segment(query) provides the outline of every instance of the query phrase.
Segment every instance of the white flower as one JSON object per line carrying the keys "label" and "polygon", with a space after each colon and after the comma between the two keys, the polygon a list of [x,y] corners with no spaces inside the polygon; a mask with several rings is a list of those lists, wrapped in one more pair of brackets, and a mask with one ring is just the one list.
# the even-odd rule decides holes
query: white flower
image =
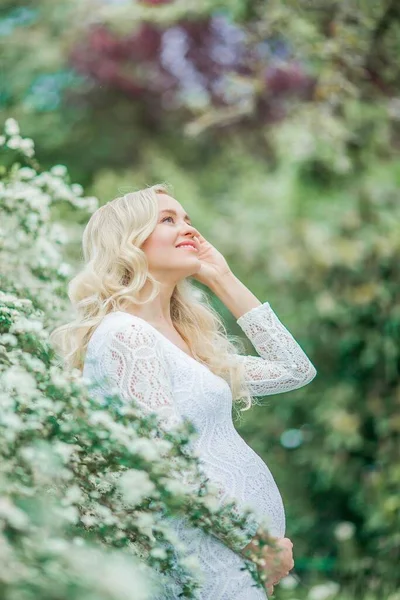
{"label": "white flower", "polygon": [[22,430],[24,426],[24,425],[20,417],[16,414],[3,412],[0,417],[0,422],[2,425],[7,427],[7,429],[12,429],[16,431]]}
{"label": "white flower", "polygon": [[76,183],[71,185],[71,189],[74,194],[78,196],[81,196],[83,193],[83,187],[79,184]]}
{"label": "white flower", "polygon": [[58,269],[58,273],[62,276],[66,277],[70,275],[72,271],[72,267],[68,264],[64,262],[62,262]]}
{"label": "white flower", "polygon": [[194,554],[190,554],[189,556],[183,557],[181,559],[181,564],[192,571],[196,571],[200,573],[200,565],[198,557]]}
{"label": "white flower", "polygon": [[63,458],[64,462],[67,462],[72,454],[77,448],[77,446],[60,441],[58,441],[53,444],[53,448],[54,450],[59,456]]}
{"label": "white flower", "polygon": [[52,538],[54,539],[49,539],[44,542],[46,550],[57,554],[65,551],[69,548],[69,544],[67,540],[57,539]]}
{"label": "white flower", "polygon": [[99,200],[95,197],[86,197],[81,200],[78,204],[78,200],[74,201],[76,205],[85,209],[90,213],[93,213],[99,206]]}
{"label": "white flower", "polygon": [[150,555],[155,558],[159,558],[164,559],[168,556],[167,555],[166,551],[162,548],[158,547],[159,548],[154,548],[150,551]]}
{"label": "white flower", "polygon": [[340,588],[339,584],[335,582],[328,582],[323,584],[317,585],[311,588],[309,592],[308,599],[306,600],[327,600],[334,597],[338,592]]}
{"label": "white flower", "polygon": [[12,390],[13,388],[18,394],[30,396],[37,391],[36,382],[34,377],[20,366],[16,365],[7,369],[3,374],[1,380],[6,389]]}
{"label": "white flower", "polygon": [[118,485],[122,493],[124,500],[129,504],[134,506],[138,504],[147,496],[153,493],[156,488],[146,472],[134,469],[130,469],[122,474],[119,480]]}
{"label": "white flower", "polygon": [[36,210],[43,213],[46,208],[51,204],[51,196],[38,190],[39,191],[32,191],[32,193],[26,195],[26,200],[32,209]]}
{"label": "white flower", "polygon": [[0,146],[1,146],[5,145],[6,139],[7,138],[3,135],[0,135]]}
{"label": "white flower", "polygon": [[280,580],[279,585],[281,587],[285,589],[294,589],[298,584],[297,580],[290,574]]}
{"label": "white flower", "polygon": [[0,343],[4,344],[8,344],[12,346],[16,346],[18,343],[18,338],[14,335],[9,333],[5,333],[1,335],[0,336]]}
{"label": "white flower", "polygon": [[74,537],[72,540],[73,544],[79,546],[84,546],[85,543],[83,538],[79,537]]}
{"label": "white flower", "polygon": [[36,176],[36,172],[34,169],[27,167],[23,167],[19,169],[17,173],[19,178],[23,180],[28,180],[32,179]]}
{"label": "white flower", "polygon": [[157,448],[158,451],[160,456],[164,456],[167,453],[172,449],[173,445],[170,441],[160,438],[156,438],[152,440],[152,445]]}
{"label": "white flower", "polygon": [[347,521],[343,521],[336,526],[334,530],[334,534],[336,538],[340,541],[345,541],[352,538],[355,532],[355,525],[351,522]]}
{"label": "white flower", "polygon": [[135,522],[137,526],[143,534],[148,536],[150,539],[155,540],[152,531],[155,524],[155,519],[153,514],[142,511],[137,511],[135,514]]}
{"label": "white flower", "polygon": [[137,453],[144,458],[149,461],[155,461],[160,458],[159,452],[152,440],[144,438],[139,438],[134,441],[131,447],[132,451]]}
{"label": "white flower", "polygon": [[[28,353],[25,353],[25,361],[27,366],[31,369],[36,372],[44,373],[45,372],[47,368],[43,362],[43,361],[36,357]],[[16,336],[11,336],[13,337],[17,340]]]}
{"label": "white flower", "polygon": [[8,118],[5,122],[4,128],[7,135],[12,136],[18,135],[20,133],[20,129],[18,124],[16,120],[12,118]]}
{"label": "white flower", "polygon": [[2,518],[9,522],[14,528],[18,529],[22,529],[28,525],[29,520],[27,514],[23,511],[14,505],[9,499],[5,497],[0,497],[0,518]]}
{"label": "white flower", "polygon": [[43,323],[37,320],[25,318],[26,317],[20,317],[11,325],[10,330],[11,333],[24,333],[37,332],[41,332],[43,328]]}
{"label": "white flower", "polygon": [[152,597],[149,576],[151,570],[144,567],[138,560],[131,556],[123,556],[109,553],[105,556],[97,550],[75,547],[73,552],[69,552],[66,557],[80,579],[90,582],[92,597],[105,597],[116,600],[128,600],[133,598],[137,600],[147,600]]}
{"label": "white flower", "polygon": [[15,149],[13,150],[19,149],[21,144],[22,140],[21,136],[13,136],[8,140],[6,145],[11,149]]}
{"label": "white flower", "polygon": [[34,155],[34,143],[32,139],[28,138],[25,138],[21,140],[20,144],[20,148],[21,150],[26,156],[31,157]]}
{"label": "white flower", "polygon": [[67,173],[67,169],[65,165],[63,165],[59,164],[54,166],[50,169],[50,173],[57,177],[64,177]]}
{"label": "white flower", "polygon": [[97,518],[96,517],[92,515],[86,514],[87,515],[83,515],[80,517],[80,521],[87,527],[90,527],[96,524],[97,520]]}
{"label": "white flower", "polygon": [[50,369],[50,373],[51,381],[56,387],[63,388],[67,388],[69,384],[68,380],[66,376],[62,371],[55,367],[51,367]]}
{"label": "white flower", "polygon": [[211,512],[215,512],[219,507],[219,500],[216,498],[210,495],[211,496],[205,496],[203,499],[203,503]]}
{"label": "white flower", "polygon": [[188,485],[183,481],[175,479],[169,479],[165,481],[165,487],[171,494],[184,495],[190,492]]}

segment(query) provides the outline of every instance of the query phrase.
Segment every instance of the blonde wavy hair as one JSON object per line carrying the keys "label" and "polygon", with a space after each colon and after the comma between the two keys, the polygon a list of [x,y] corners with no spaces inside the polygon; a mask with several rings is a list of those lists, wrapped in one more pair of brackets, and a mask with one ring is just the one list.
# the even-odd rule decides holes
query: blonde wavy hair
{"label": "blonde wavy hair", "polygon": [[[160,183],[116,198],[97,209],[90,218],[83,232],[82,245],[84,265],[68,284],[68,295],[77,316],[73,321],[56,328],[50,335],[50,340],[67,368],[77,368],[82,372],[89,339],[106,314],[117,310],[124,311],[133,304],[140,305],[153,300],[159,294],[160,284],[149,272],[147,258],[141,246],[154,230],[158,221],[159,209],[157,193],[172,195],[170,184]],[[233,355],[243,354],[244,346],[241,337],[228,334],[221,318],[211,305],[205,293],[186,278],[176,284],[171,299],[171,318],[176,329],[187,344],[196,360],[207,365],[210,371],[226,380],[231,389],[234,402],[245,402],[240,411],[248,410],[252,404],[252,399],[244,383],[243,365]],[[147,281],[151,281],[151,292],[147,300],[139,301],[139,293]]]}

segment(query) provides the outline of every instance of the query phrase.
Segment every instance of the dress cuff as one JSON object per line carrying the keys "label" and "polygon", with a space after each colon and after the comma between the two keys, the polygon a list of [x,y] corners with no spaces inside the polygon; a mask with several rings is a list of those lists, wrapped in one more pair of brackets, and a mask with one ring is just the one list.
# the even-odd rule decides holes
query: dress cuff
{"label": "dress cuff", "polygon": [[265,311],[269,312],[271,310],[270,303],[267,301],[260,305],[249,310],[236,320],[237,324],[241,327],[246,323],[249,318],[251,319],[254,315]]}

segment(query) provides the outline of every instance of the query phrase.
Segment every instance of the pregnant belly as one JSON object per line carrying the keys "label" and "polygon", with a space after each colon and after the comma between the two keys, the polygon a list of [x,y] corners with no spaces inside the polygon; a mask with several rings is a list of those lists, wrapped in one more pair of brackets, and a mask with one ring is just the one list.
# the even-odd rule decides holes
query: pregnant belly
{"label": "pregnant belly", "polygon": [[207,445],[213,452],[203,452],[201,457],[204,470],[209,478],[217,484],[223,491],[222,501],[226,501],[230,498],[234,498],[241,507],[250,506],[255,513],[267,523],[267,527],[272,536],[285,537],[285,513],[282,498],[273,476],[267,465],[257,453],[253,451],[235,431],[235,436],[228,441],[225,436],[223,451],[215,444]]}
{"label": "pregnant belly", "polygon": [[253,463],[246,471],[243,482],[242,493],[239,499],[251,506],[256,513],[262,517],[265,517],[268,523],[268,529],[271,534],[280,537],[284,537],[285,533],[285,513],[282,498],[276,483],[268,467],[257,454],[254,453]]}

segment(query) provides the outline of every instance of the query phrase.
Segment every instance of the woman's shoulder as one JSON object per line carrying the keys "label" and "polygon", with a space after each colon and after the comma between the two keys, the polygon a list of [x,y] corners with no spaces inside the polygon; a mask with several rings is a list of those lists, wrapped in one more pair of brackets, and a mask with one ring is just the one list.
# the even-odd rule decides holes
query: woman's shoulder
{"label": "woman's shoulder", "polygon": [[150,346],[154,347],[159,342],[159,338],[151,325],[145,320],[127,312],[119,311],[112,311],[103,317],[93,333],[89,342],[89,346],[98,348],[99,346],[104,347],[113,345],[117,341],[133,348],[141,346]]}

